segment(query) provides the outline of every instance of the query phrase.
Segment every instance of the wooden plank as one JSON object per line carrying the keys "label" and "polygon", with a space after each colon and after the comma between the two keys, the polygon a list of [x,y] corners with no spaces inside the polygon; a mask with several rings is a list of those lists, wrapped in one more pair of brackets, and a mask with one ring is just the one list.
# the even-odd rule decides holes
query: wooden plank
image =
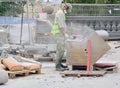
{"label": "wooden plank", "polygon": [[69,76],[79,76],[77,77],[84,76],[102,76],[107,72],[105,71],[90,71],[89,74],[85,71],[74,70],[70,71],[72,70],[66,70],[68,71],[64,71],[60,73],[62,76],[62,77]]}
{"label": "wooden plank", "polygon": [[102,76],[107,72],[105,71],[90,71],[89,75],[88,73],[87,75],[86,71],[82,71],[81,76]]}
{"label": "wooden plank", "polygon": [[69,70],[71,71],[67,70],[65,71],[64,71],[60,73],[62,77],[69,76],[76,76],[80,77],[81,76],[79,71],[75,71]]}

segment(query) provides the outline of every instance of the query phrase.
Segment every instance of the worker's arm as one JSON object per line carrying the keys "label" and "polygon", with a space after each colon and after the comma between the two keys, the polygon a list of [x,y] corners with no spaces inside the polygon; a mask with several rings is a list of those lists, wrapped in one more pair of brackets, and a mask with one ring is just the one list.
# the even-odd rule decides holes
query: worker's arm
{"label": "worker's arm", "polygon": [[65,27],[60,27],[60,30],[64,35],[67,34]]}

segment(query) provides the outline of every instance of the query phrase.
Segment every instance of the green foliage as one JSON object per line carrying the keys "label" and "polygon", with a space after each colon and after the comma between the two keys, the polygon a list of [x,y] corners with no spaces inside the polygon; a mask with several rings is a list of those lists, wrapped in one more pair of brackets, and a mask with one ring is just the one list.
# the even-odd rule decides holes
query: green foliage
{"label": "green foliage", "polygon": [[[113,6],[112,7],[109,5],[110,6],[106,5],[108,6],[102,5],[104,6],[100,5],[95,5],[98,4],[120,4],[120,0],[64,0],[64,2],[68,3],[72,3],[73,4],[72,13],[67,14],[67,15],[72,16],[101,16],[112,15],[119,16],[120,15],[120,11],[112,11],[112,13],[113,14],[109,14],[108,10],[111,10],[109,9],[113,10],[114,7],[117,8],[119,8],[119,5],[115,6]],[[94,4],[92,5],[81,5],[83,4]],[[74,4],[77,3],[77,5]]]}
{"label": "green foliage", "polygon": [[95,0],[64,0],[64,2],[69,3],[95,3]]}
{"label": "green foliage", "polygon": [[105,4],[106,0],[95,0],[95,3],[98,4]]}
{"label": "green foliage", "polygon": [[0,2],[0,16],[16,16],[21,13],[21,8],[22,10],[21,3],[19,2]]}
{"label": "green foliage", "polygon": [[109,4],[120,4],[120,0],[106,0],[106,3]]}
{"label": "green foliage", "polygon": [[85,3],[90,4],[120,4],[120,0],[64,0],[64,2],[69,3],[81,3],[84,4],[82,3],[87,4]]}

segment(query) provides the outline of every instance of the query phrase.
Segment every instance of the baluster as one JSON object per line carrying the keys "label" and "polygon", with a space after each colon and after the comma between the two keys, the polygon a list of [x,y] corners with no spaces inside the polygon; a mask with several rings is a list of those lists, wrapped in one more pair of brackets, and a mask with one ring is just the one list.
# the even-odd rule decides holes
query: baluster
{"label": "baluster", "polygon": [[96,21],[95,30],[101,30],[101,26],[99,20],[97,23]]}
{"label": "baluster", "polygon": [[109,25],[110,25],[110,29],[108,30],[113,31],[112,26],[113,26],[113,22],[111,21]]}
{"label": "baluster", "polygon": [[118,22],[116,20],[115,25],[115,31],[118,31]]}
{"label": "baluster", "polygon": [[92,24],[94,30],[95,30],[96,22],[95,20]]}

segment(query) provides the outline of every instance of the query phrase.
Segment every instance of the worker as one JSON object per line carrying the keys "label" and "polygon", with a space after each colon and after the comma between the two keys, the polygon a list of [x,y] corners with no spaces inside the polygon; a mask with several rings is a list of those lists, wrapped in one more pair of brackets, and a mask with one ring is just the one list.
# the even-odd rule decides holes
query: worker
{"label": "worker", "polygon": [[66,23],[65,19],[66,21],[65,15],[67,12],[68,10],[70,12],[71,7],[67,4],[61,4],[61,5],[58,11],[56,12],[54,20],[54,25],[53,25],[51,33],[53,34],[56,41],[57,46],[56,47],[56,71],[64,71],[67,66],[64,66],[62,63],[62,59],[64,54],[65,48],[65,37],[68,37]]}

